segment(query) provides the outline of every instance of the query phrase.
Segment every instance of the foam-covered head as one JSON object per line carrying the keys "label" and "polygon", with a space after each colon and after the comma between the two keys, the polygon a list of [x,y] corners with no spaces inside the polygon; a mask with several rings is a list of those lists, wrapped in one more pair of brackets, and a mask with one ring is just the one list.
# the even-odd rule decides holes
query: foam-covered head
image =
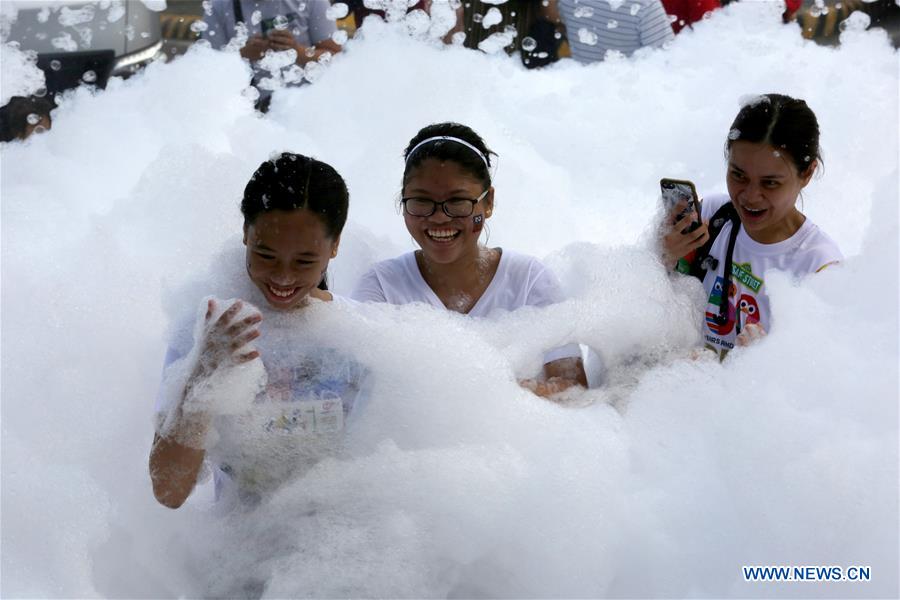
{"label": "foam-covered head", "polygon": [[279,156],[262,163],[246,185],[241,205],[245,226],[252,224],[260,214],[276,210],[287,211],[298,209],[307,209],[321,218],[330,237],[339,237],[348,218],[349,194],[345,181],[331,165],[302,155],[285,152]]}
{"label": "foam-covered head", "polygon": [[244,236],[248,276],[262,292],[271,306],[282,309],[294,308],[301,304],[314,288],[327,289],[325,274],[329,260],[335,256],[348,211],[348,191],[343,179],[331,165],[301,155],[285,153],[261,164],[245,188],[241,209],[244,219]]}
{"label": "foam-covered head", "polygon": [[780,151],[792,164],[800,175],[814,170],[817,163],[821,160],[819,142],[819,125],[816,117],[805,101],[780,94],[770,93],[756,98],[742,107],[731,126],[726,145],[726,155],[730,152],[735,141],[743,141],[767,144]]}
{"label": "foam-covered head", "polygon": [[[420,130],[410,141],[404,152],[405,165],[403,179],[404,188],[410,178],[426,159],[433,158],[442,162],[451,161],[455,162],[474,178],[482,182],[484,190],[491,186],[490,168],[491,164],[491,155],[497,155],[487,147],[483,139],[472,129],[459,123],[445,122],[430,125]],[[444,138],[455,138],[457,141]]]}

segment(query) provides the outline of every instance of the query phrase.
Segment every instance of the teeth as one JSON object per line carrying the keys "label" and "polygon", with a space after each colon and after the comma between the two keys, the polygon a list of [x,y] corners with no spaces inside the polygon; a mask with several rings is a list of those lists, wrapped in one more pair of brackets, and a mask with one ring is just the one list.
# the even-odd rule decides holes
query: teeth
{"label": "teeth", "polygon": [[427,233],[430,237],[442,239],[446,239],[454,237],[458,232],[454,230],[427,230]]}
{"label": "teeth", "polygon": [[269,290],[273,295],[284,298],[288,297],[294,294],[296,290],[296,288],[291,289],[286,291],[278,290],[269,286]]}
{"label": "teeth", "polygon": [[743,205],[743,209],[748,212],[752,214],[757,214],[762,212],[766,209],[753,209]]}

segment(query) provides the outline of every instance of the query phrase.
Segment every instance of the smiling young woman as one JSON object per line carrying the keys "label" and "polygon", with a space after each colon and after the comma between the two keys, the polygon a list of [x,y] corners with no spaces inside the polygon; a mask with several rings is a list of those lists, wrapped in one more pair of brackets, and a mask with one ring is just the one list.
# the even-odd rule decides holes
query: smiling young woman
{"label": "smiling young woman", "polygon": [[[487,247],[479,242],[485,223],[493,215],[495,190],[492,184],[490,170],[492,152],[472,129],[458,123],[441,123],[425,127],[411,140],[405,151],[401,206],[406,228],[421,249],[377,264],[361,278],[351,297],[359,301],[398,304],[420,302],[476,317],[486,317],[496,310],[511,311],[524,306],[545,306],[563,300],[562,292],[554,275],[535,258],[504,249]],[[540,395],[548,396],[575,385],[587,386],[578,344],[571,344],[546,353],[543,377],[540,381],[529,380],[522,383]]]}
{"label": "smiling young woman", "polygon": [[723,353],[738,345],[745,345],[764,336],[769,329],[771,319],[764,278],[769,270],[785,271],[797,278],[816,272],[843,259],[837,244],[797,209],[796,203],[821,161],[818,123],[814,113],[804,101],[779,94],[766,94],[755,99],[742,108],[732,124],[726,144],[728,194],[705,197],[702,206],[703,226],[687,232],[693,214],[676,220],[685,205],[679,205],[668,217],[672,226],[663,237],[664,259],[669,263],[696,251],[691,272],[702,279],[708,297],[704,330],[706,345]]}
{"label": "smiling young woman", "polygon": [[[330,165],[304,156],[285,153],[261,164],[246,186],[241,204],[247,280],[240,273],[227,284],[237,300],[208,299],[198,323],[179,328],[171,341],[157,407],[157,429],[150,455],[150,473],[155,496],[162,505],[176,509],[190,496],[205,461],[214,473],[217,498],[241,505],[256,502],[312,457],[335,446],[358,395],[361,370],[352,361],[325,347],[303,348],[294,335],[298,320],[315,301],[327,302],[329,307],[346,302],[328,291],[325,276],[330,259],[336,255],[348,210],[348,192],[343,179]],[[258,385],[240,386],[253,365],[266,372]],[[232,407],[223,412],[223,403]]]}

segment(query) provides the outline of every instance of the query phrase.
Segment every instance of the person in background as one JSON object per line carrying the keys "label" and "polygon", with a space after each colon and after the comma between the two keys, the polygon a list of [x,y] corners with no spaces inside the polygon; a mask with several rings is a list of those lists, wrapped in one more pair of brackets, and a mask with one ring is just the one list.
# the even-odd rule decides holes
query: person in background
{"label": "person in background", "polygon": [[799,11],[802,7],[802,0],[785,0],[785,10],[782,16],[784,24],[786,24],[793,21]]}
{"label": "person in background", "polygon": [[0,109],[0,141],[7,142],[26,139],[35,133],[39,133],[49,130],[52,124],[50,113],[55,107],[54,102],[48,98],[32,96],[28,97],[14,96],[9,102]]}
{"label": "person in background", "polygon": [[[723,356],[736,345],[743,346],[762,338],[773,325],[765,281],[770,271],[784,271],[796,278],[818,272],[843,258],[836,243],[798,210],[796,204],[820,163],[819,128],[816,116],[803,100],[779,94],[764,94],[742,107],[731,126],[726,143],[728,193],[708,197],[702,202],[701,226],[693,230],[689,227],[696,217],[693,213],[683,214],[688,204],[682,201],[669,213],[662,244],[665,263],[669,266],[684,265],[679,270],[701,278],[708,299],[705,311],[704,334],[706,345]],[[690,260],[679,261],[692,253]]]}
{"label": "person in background", "polygon": [[645,46],[658,47],[675,38],[670,21],[660,0],[632,0],[620,3],[611,3],[606,0],[548,0],[542,11],[551,22],[561,23],[565,30],[573,58],[583,63],[603,61],[608,51],[615,51],[627,56]]}
{"label": "person in background", "polygon": [[[420,0],[411,5],[404,1],[399,8],[376,8],[367,6],[366,0],[349,0],[345,2],[348,6],[353,17],[354,24],[357,29],[361,27],[366,17],[375,16],[385,20],[398,18],[417,10],[423,11],[427,14],[432,15],[433,0]],[[463,8],[460,6],[451,10],[456,14],[455,24],[442,38],[445,43],[451,43],[454,34],[462,29],[462,20]],[[390,0],[382,0],[385,6],[390,5]],[[380,4],[368,2],[372,6],[377,6]]]}
{"label": "person in background", "polygon": [[[509,0],[500,4],[482,0],[473,0],[463,3],[460,29],[465,35],[463,43],[467,48],[480,49],[482,43],[493,35],[514,31],[516,36],[510,36],[508,45],[503,48],[508,54],[520,50],[523,65],[527,68],[536,68],[555,62],[558,58],[558,52],[562,39],[562,34],[558,32],[554,23],[550,23],[543,15],[541,3],[530,0]],[[488,15],[500,15],[498,20]]]}
{"label": "person in background", "polygon": [[[424,128],[412,138],[404,153],[405,160],[401,205],[406,228],[421,249],[376,264],[362,276],[350,297],[360,302],[385,302],[398,305],[417,302],[475,317],[488,317],[496,310],[512,311],[525,306],[541,307],[563,301],[563,294],[553,273],[535,258],[505,249],[487,247],[479,242],[486,220],[493,215],[495,191],[490,175],[490,151],[480,136],[467,126],[455,123],[438,123]],[[539,395],[547,397],[576,385],[588,387],[578,343],[547,351],[544,357],[543,377],[539,380],[527,380],[520,383]]]}
{"label": "person in background", "polygon": [[676,35],[684,28],[700,20],[708,13],[721,7],[721,0],[661,0],[665,11],[670,16],[672,29]]}
{"label": "person in background", "polygon": [[[383,19],[387,18],[385,10],[367,7],[365,0],[348,0],[344,3],[347,4],[353,16],[356,29],[361,27],[365,18],[370,15],[374,15]],[[422,10],[427,12],[430,4],[429,0],[421,0],[406,8],[406,13],[416,10]]]}
{"label": "person in background", "polygon": [[[337,29],[334,19],[328,16],[330,0],[212,0],[209,12],[203,18],[206,28],[202,33],[202,39],[209,41],[213,48],[222,49],[237,35],[236,23],[243,23],[249,36],[246,42],[240,49],[240,55],[252,63],[254,70],[254,85],[269,75],[258,64],[268,51],[279,51],[294,50],[296,54],[296,64],[302,67],[312,61],[316,61],[325,53],[338,53],[342,47],[331,38]],[[263,112],[267,109],[271,92],[263,87],[258,106]],[[296,85],[300,81],[288,85]]]}

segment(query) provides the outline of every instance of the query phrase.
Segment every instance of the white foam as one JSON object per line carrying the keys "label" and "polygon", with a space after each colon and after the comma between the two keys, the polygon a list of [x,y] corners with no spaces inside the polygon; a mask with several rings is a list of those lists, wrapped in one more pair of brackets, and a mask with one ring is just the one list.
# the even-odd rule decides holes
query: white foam
{"label": "white foam", "polygon": [[[897,450],[897,138],[897,55],[881,30],[845,31],[840,49],[815,46],[755,3],[735,3],[677,37],[669,49],[585,67],[568,60],[537,72],[523,70],[517,59],[412,41],[373,19],[311,86],[275,91],[270,115],[260,119],[243,93],[251,71],[233,55],[201,49],[97,93],[80,89],[55,111],[52,131],[2,147],[3,341],[3,591],[11,596],[202,596],[255,586],[267,596],[897,596]],[[335,291],[346,294],[370,263],[413,247],[395,207],[402,170],[401,151],[420,127],[445,119],[471,125],[501,157],[489,243],[538,255],[554,268],[573,298],[563,305],[479,322],[418,307],[369,307],[362,311],[312,309],[304,330],[308,341],[355,355],[375,377],[371,397],[349,437],[346,456],[326,459],[251,513],[223,524],[197,499],[175,512],[155,504],[146,469],[157,389],[172,314],[192,308],[207,293],[227,298],[245,281],[238,202],[250,173],[275,150],[289,149],[329,161],[346,177],[351,193],[350,222],[330,271]],[[719,362],[687,358],[701,317],[691,306],[692,282],[669,280],[650,250],[660,177],[690,178],[705,192],[724,190],[724,144],[741,96],[772,91],[804,97],[820,118],[826,169],[804,192],[803,212],[839,242],[848,259],[799,286],[771,277],[774,328],[762,342]],[[601,351],[612,370],[610,386],[585,393],[587,408],[563,408],[522,391],[515,379],[535,374],[543,348],[575,339]],[[748,584],[741,579],[741,564],[871,564],[874,580],[866,584]]]}

